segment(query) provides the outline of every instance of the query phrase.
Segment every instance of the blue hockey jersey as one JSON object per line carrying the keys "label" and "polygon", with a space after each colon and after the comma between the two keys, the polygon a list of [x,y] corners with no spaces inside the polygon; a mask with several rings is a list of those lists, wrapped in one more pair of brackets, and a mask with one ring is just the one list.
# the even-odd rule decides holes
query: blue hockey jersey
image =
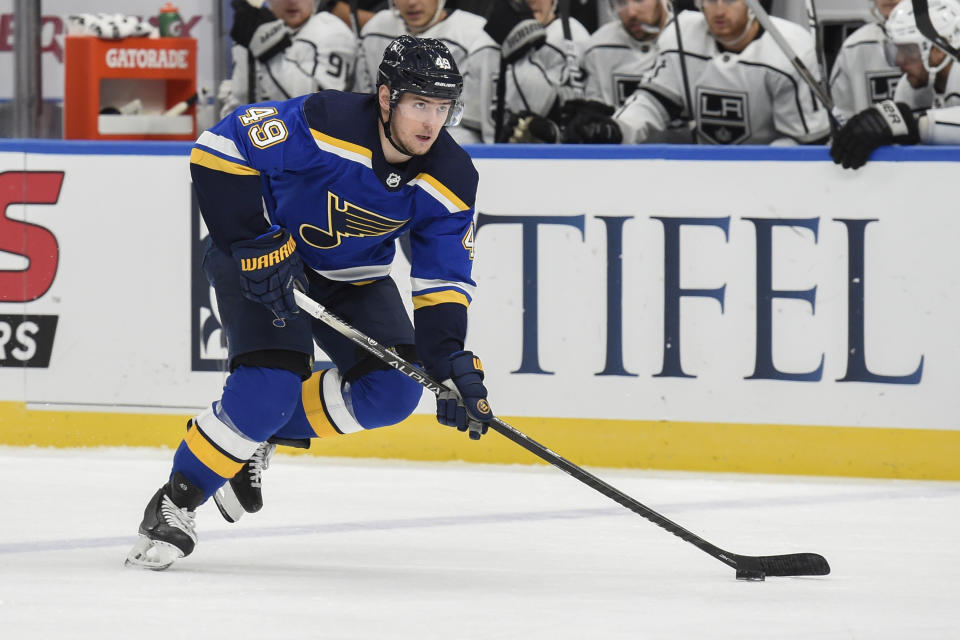
{"label": "blue hockey jersey", "polygon": [[395,254],[395,239],[409,230],[411,251],[411,273],[418,347],[429,370],[433,361],[461,348],[466,328],[466,313],[475,285],[471,277],[473,254],[473,219],[478,176],[469,157],[444,129],[427,155],[415,157],[402,166],[389,165],[384,158],[377,129],[379,114],[375,95],[325,91],[289,100],[242,106],[200,136],[191,152],[191,168],[200,208],[214,242],[229,254],[231,243],[259,236],[273,223],[290,230],[304,263],[328,279],[358,283],[388,277]]}

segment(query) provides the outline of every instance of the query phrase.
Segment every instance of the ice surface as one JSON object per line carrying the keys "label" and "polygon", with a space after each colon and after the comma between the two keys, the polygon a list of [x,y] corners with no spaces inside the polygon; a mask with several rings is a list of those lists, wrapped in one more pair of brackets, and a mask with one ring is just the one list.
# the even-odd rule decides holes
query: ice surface
{"label": "ice surface", "polygon": [[233,525],[225,523],[210,500],[198,513],[199,544],[194,554],[162,573],[123,568],[123,559],[134,541],[144,505],[168,474],[172,452],[147,449],[50,450],[0,447],[0,638],[124,638],[137,640],[187,638],[478,639],[598,638],[793,638],[797,639],[960,638],[960,483],[719,475],[591,469],[629,495],[727,551],[756,555],[809,551],[824,554],[834,570],[830,577],[770,578],[760,584],[736,581],[732,569],[551,467],[408,463],[277,456],[265,476],[265,508]]}

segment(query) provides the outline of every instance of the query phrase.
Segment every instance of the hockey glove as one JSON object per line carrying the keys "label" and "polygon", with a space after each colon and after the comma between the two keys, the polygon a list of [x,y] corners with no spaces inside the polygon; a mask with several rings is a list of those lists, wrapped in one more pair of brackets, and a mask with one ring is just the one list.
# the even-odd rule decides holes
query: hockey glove
{"label": "hockey glove", "polygon": [[288,231],[274,224],[266,233],[254,239],[236,242],[231,245],[232,254],[240,271],[240,290],[247,299],[266,305],[281,321],[299,312],[293,293],[294,289],[306,290],[306,281],[301,258],[295,251],[296,244]]}
{"label": "hockey glove", "polygon": [[238,44],[248,49],[253,56],[262,62],[265,62],[291,45],[290,30],[283,21],[278,19],[271,11],[263,7],[255,8],[245,0],[232,0],[232,6],[234,10],[234,20],[230,33],[231,38]]}
{"label": "hockey glove", "polygon": [[915,144],[919,142],[919,135],[917,122],[908,104],[886,100],[873,105],[855,115],[837,132],[831,148],[830,153],[835,163],[840,164],[845,168],[856,169],[864,165],[874,150],[881,146],[892,144]]}
{"label": "hockey glove", "polygon": [[574,114],[564,128],[564,143],[573,144],[579,143],[608,144],[621,144],[623,136],[617,121],[608,115],[585,111]]}
{"label": "hockey glove", "polygon": [[507,63],[513,63],[525,55],[528,51],[540,48],[546,41],[546,29],[534,18],[531,10],[525,0],[493,0],[484,29],[501,47],[501,55]]}
{"label": "hockey glove", "polygon": [[561,138],[561,131],[558,125],[548,118],[529,112],[522,112],[517,118],[507,140],[511,143],[545,143],[550,144],[559,143]]}
{"label": "hockey glove", "polygon": [[480,360],[471,351],[459,351],[449,356],[450,368],[450,378],[443,383],[447,389],[437,395],[437,421],[444,425],[455,427],[460,431],[468,431],[470,439],[478,439],[487,431],[489,422],[494,417],[487,401],[487,391],[483,383],[484,376]]}

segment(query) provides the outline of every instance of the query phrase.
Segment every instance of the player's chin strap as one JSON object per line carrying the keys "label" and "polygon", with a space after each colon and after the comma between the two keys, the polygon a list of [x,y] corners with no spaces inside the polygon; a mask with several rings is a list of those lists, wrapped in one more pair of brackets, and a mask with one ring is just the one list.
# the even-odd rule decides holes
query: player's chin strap
{"label": "player's chin strap", "polygon": [[385,137],[396,150],[406,156],[413,157],[415,154],[406,148],[399,142],[394,140],[391,131],[391,125],[393,113],[393,105],[391,105],[388,113],[388,117],[385,121],[378,113],[378,119],[382,125]]}
{"label": "player's chin strap", "polygon": [[[415,30],[408,25],[407,28],[411,35],[418,36],[426,31],[442,20],[445,7],[445,0],[439,0],[434,14],[430,21],[423,26]],[[390,4],[394,13],[402,18],[402,16],[391,0]]]}
{"label": "player's chin strap", "polygon": [[929,64],[930,56],[932,52],[932,46],[926,55],[926,62],[925,66],[928,72],[927,88],[935,90],[935,85],[939,74],[949,63],[953,61],[952,57],[944,52],[944,59],[939,64],[932,66]]}
{"label": "player's chin strap", "polygon": [[[639,40],[646,42],[657,37],[662,32],[666,25],[674,16],[673,10],[668,8],[671,5],[662,3],[661,6],[661,15],[657,24],[653,24],[641,23],[641,29],[646,37]],[[625,25],[622,26],[632,38],[638,39],[627,29]]]}

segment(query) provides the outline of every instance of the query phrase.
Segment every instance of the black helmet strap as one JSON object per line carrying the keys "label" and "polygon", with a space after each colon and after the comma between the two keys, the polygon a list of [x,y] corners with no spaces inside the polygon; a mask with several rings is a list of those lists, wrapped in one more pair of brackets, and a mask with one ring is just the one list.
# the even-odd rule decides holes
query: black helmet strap
{"label": "black helmet strap", "polygon": [[378,119],[383,128],[384,134],[386,138],[397,151],[407,156],[413,157],[415,154],[409,150],[400,142],[394,140],[391,130],[391,126],[395,103],[391,97],[389,104],[388,116],[386,120],[383,120],[378,108]]}

